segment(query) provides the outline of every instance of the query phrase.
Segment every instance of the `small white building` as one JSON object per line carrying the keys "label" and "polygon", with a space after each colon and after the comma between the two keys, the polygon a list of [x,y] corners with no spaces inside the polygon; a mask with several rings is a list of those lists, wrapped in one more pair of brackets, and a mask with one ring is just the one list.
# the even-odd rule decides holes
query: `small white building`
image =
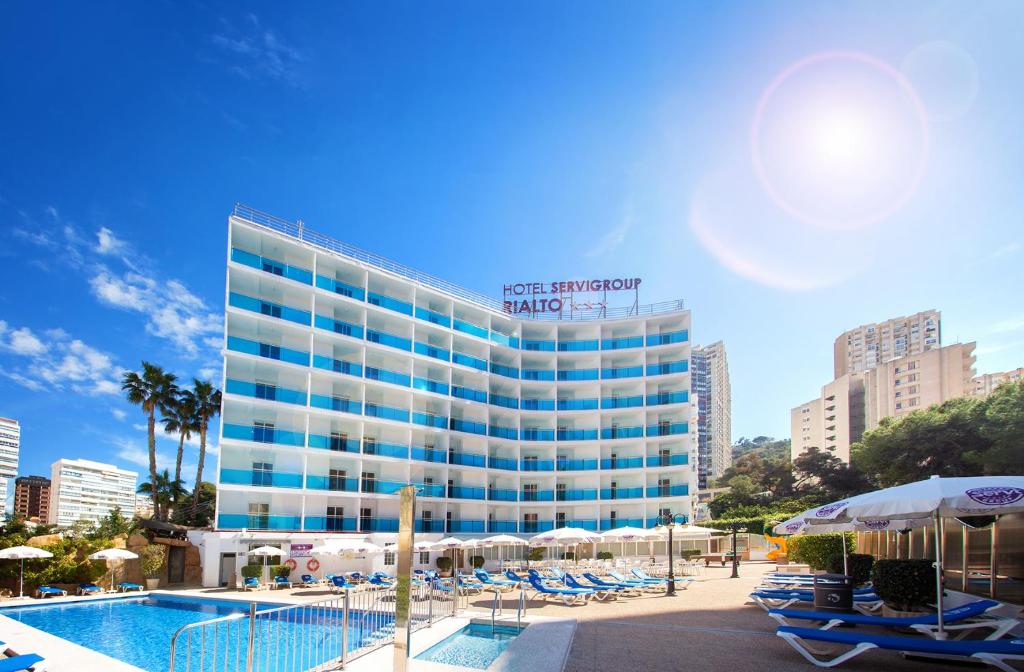
{"label": "small white building", "polygon": [[96,523],[109,514],[115,507],[119,507],[123,515],[129,516],[135,511],[137,472],[125,470],[112,465],[83,459],[67,459],[63,458],[52,464],[49,518],[48,522],[64,527],[83,519]]}

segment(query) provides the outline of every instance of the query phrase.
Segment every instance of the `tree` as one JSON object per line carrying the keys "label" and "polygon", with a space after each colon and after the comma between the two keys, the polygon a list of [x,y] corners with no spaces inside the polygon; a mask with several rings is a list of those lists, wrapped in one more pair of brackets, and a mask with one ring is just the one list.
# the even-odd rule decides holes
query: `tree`
{"label": "tree", "polygon": [[198,498],[201,483],[206,451],[207,434],[210,420],[220,413],[221,403],[221,391],[215,388],[210,382],[193,379],[193,389],[186,391],[183,395],[193,407],[197,418],[200,441],[200,445],[195,484],[193,496]]}
{"label": "tree", "polygon": [[828,500],[839,499],[868,490],[870,485],[860,472],[831,453],[816,447],[810,447],[793,462],[793,471],[796,479],[795,490],[801,492],[818,491]]}
{"label": "tree", "polygon": [[182,497],[175,509],[173,521],[182,524],[188,524],[200,527],[208,526],[212,518],[216,496],[216,489],[215,484],[203,481],[200,486],[198,499],[193,492]]}
{"label": "tree", "polygon": [[[142,365],[143,369],[142,374],[132,371],[125,372],[122,379],[122,388],[129,402],[140,407],[147,417],[147,424],[150,482],[155,483],[157,479],[155,423],[156,425],[156,412],[167,415],[178,394],[175,383],[176,377],[159,366],[143,361]],[[152,492],[154,511],[158,511],[157,493],[155,488]]]}
{"label": "tree", "polygon": [[162,473],[157,474],[156,479],[140,484],[137,490],[138,493],[151,495],[155,503],[154,510],[154,517],[158,520],[167,520],[172,503],[180,499],[186,492],[183,487],[183,483],[180,479],[172,480],[168,470],[164,469]]}
{"label": "tree", "polygon": [[193,431],[199,431],[199,420],[190,395],[178,395],[173,403],[161,420],[165,432],[171,434],[178,434],[179,442],[176,456],[174,480],[181,480],[181,469],[185,441],[191,438]]}
{"label": "tree", "polygon": [[1024,381],[1013,383],[1005,383],[997,387],[990,396],[984,400],[981,435],[991,443],[989,449],[981,461],[982,474],[992,475],[1020,473],[1021,465],[1024,461]]}
{"label": "tree", "polygon": [[101,519],[98,525],[91,534],[89,538],[112,538],[129,534],[135,529],[135,521],[122,515],[120,507],[115,506],[108,515]]}

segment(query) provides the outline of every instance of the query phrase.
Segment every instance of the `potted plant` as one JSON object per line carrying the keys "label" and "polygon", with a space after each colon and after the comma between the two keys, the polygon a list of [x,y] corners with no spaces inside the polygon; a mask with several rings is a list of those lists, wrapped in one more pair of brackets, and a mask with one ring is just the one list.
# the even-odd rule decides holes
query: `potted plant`
{"label": "potted plant", "polygon": [[453,564],[452,559],[447,556],[441,556],[436,559],[436,565],[441,576],[450,576]]}
{"label": "potted plant", "polygon": [[609,560],[613,559],[613,553],[609,551],[599,551],[597,555],[597,560]]}
{"label": "potted plant", "polygon": [[144,577],[147,590],[153,590],[157,588],[162,574],[165,558],[165,548],[161,545],[150,545],[142,548],[140,552],[140,559],[141,569]]}
{"label": "potted plant", "polygon": [[470,560],[472,566],[475,570],[483,567],[485,563],[484,557],[479,555],[473,555]]}
{"label": "potted plant", "polygon": [[846,571],[844,572],[843,554],[838,554],[831,557],[828,567],[829,573],[836,574],[846,574],[851,577],[856,585],[860,585],[866,583],[871,577],[872,569],[874,562],[873,556],[866,554],[848,554],[846,564]]}
{"label": "potted plant", "polygon": [[884,602],[882,609],[883,616],[890,617],[915,616],[927,613],[927,605],[936,602],[935,571],[932,560],[879,560],[875,562],[871,572],[871,577],[875,591]]}

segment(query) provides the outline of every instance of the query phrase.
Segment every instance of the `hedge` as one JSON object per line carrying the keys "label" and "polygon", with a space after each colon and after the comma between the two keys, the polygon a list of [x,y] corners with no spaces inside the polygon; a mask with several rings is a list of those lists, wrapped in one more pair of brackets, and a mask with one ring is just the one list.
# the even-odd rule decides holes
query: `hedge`
{"label": "hedge", "polygon": [[[843,552],[842,534],[814,534],[812,535],[797,535],[790,537],[787,541],[787,554],[790,561],[797,563],[805,563],[815,570],[826,570],[834,556]],[[855,551],[855,534],[846,532],[846,549],[849,554]]]}
{"label": "hedge", "polygon": [[933,560],[879,560],[875,562],[871,576],[875,591],[882,600],[893,608],[905,611],[920,611],[926,605],[936,601],[936,581]]}

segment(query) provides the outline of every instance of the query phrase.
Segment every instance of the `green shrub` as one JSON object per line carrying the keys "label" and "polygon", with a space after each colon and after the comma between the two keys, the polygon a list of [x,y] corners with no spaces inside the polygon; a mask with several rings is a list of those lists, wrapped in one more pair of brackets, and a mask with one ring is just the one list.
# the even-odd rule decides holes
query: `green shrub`
{"label": "green shrub", "polygon": [[475,569],[481,568],[485,565],[485,560],[483,556],[475,555],[470,558],[471,566]]}
{"label": "green shrub", "polygon": [[871,573],[871,577],[875,591],[883,601],[891,607],[903,611],[920,611],[928,604],[936,600],[935,571],[932,560],[879,560],[875,562]]}
{"label": "green shrub", "polygon": [[[872,555],[854,553],[847,556],[847,567],[846,574],[853,578],[855,584],[862,584],[866,582],[870,579],[874,559]],[[840,553],[832,556],[827,567],[828,572],[835,574],[843,574],[843,555]]]}
{"label": "green shrub", "polygon": [[702,551],[698,549],[684,549],[680,551],[679,556],[687,560],[701,555]]}
{"label": "green shrub", "polygon": [[445,573],[452,571],[453,562],[451,558],[447,556],[439,556],[435,562],[437,567],[440,572]]}
{"label": "green shrub", "polygon": [[279,565],[272,565],[270,568],[271,576],[278,577],[276,576],[286,577],[287,579],[291,572],[290,568],[287,565],[281,564]]}
{"label": "green shrub", "polygon": [[[788,557],[791,562],[808,564],[814,570],[826,570],[833,556],[842,554],[843,550],[842,536],[838,534],[814,534],[812,535],[797,535],[789,538],[787,542]],[[853,533],[846,533],[846,547],[848,552],[855,551],[855,542]]]}
{"label": "green shrub", "polygon": [[263,565],[250,564],[242,566],[240,571],[243,577],[248,578],[258,578],[262,577],[264,568]]}
{"label": "green shrub", "polygon": [[530,561],[535,562],[543,560],[544,556],[544,548],[531,548],[529,552],[528,559]]}
{"label": "green shrub", "polygon": [[142,572],[145,578],[152,579],[160,578],[166,554],[164,545],[150,545],[142,548],[140,552],[140,560]]}
{"label": "green shrub", "polygon": [[571,552],[565,552],[561,554],[561,559],[566,560],[575,560],[575,553],[570,551]]}
{"label": "green shrub", "polygon": [[597,560],[609,560],[613,559],[613,553],[609,551],[599,551],[597,555]]}

